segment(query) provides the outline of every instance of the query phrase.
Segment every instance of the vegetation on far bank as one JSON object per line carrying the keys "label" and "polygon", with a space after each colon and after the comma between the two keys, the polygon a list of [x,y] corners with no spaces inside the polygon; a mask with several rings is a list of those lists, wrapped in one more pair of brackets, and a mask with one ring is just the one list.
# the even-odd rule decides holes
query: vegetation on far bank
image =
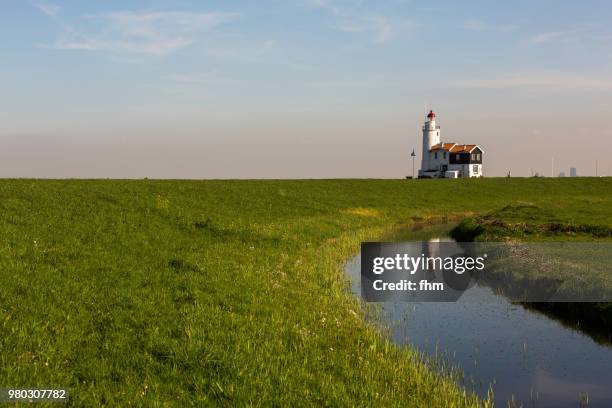
{"label": "vegetation on far bank", "polygon": [[[451,236],[459,241],[471,241],[488,242],[503,241],[510,244],[506,253],[508,259],[502,259],[487,270],[486,283],[510,298],[516,298],[516,291],[528,293],[530,289],[541,296],[548,291],[551,296],[570,299],[595,299],[599,301],[581,302],[520,302],[527,308],[538,311],[590,336],[599,343],[612,344],[612,303],[603,300],[612,299],[612,254],[607,243],[612,242],[612,229],[607,211],[598,216],[589,215],[585,216],[581,212],[589,214],[591,205],[597,208],[605,201],[606,191],[599,200],[585,200],[585,205],[572,207],[572,212],[558,211],[564,205],[544,206],[528,203],[510,204],[502,208],[463,219],[451,232]],[[560,243],[578,242],[576,245],[546,245],[551,242]],[[528,241],[531,245],[520,245]]]}
{"label": "vegetation on far bank", "polygon": [[230,181],[0,180],[0,351],[0,386],[70,387],[73,406],[116,405],[294,405],[475,406],[484,404],[426,366],[412,349],[391,345],[378,330],[364,321],[359,301],[349,294],[342,263],[358,250],[361,240],[376,239],[393,228],[430,219],[478,214],[527,203],[553,215],[558,222],[612,227],[612,179],[559,179]]}
{"label": "vegetation on far bank", "polygon": [[[608,221],[601,218],[608,216],[605,212],[599,216],[592,211],[591,204],[599,203],[599,200],[587,201],[580,206],[577,206],[568,211],[563,208],[563,203],[543,205],[537,205],[533,203],[524,203],[510,204],[499,209],[475,216],[463,219],[452,231],[453,238],[461,241],[527,240],[532,241],[612,241],[612,227]],[[595,205],[595,212],[602,209],[600,205]],[[586,214],[580,214],[584,210]],[[605,195],[610,193],[601,193]]]}

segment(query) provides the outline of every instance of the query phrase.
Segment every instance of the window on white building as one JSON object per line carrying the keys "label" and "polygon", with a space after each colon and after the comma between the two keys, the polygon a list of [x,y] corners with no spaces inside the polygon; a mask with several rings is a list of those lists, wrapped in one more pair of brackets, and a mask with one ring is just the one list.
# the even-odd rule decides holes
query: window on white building
{"label": "window on white building", "polygon": [[473,173],[478,173],[479,171],[479,166],[477,165],[473,165]]}

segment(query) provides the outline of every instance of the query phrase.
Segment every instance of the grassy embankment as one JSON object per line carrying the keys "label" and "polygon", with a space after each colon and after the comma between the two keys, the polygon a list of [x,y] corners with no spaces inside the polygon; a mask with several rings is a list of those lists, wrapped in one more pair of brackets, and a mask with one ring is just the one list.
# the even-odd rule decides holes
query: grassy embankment
{"label": "grassy embankment", "polygon": [[[612,299],[612,253],[609,245],[612,241],[612,230],[608,210],[603,212],[597,217],[593,217],[589,207],[593,205],[598,208],[610,193],[606,190],[599,199],[586,200],[583,206],[573,208],[574,215],[570,217],[563,211],[557,211],[560,205],[549,207],[526,203],[511,205],[483,214],[464,219],[450,234],[459,241],[503,241],[511,243],[505,252],[512,261],[500,261],[498,267],[489,268],[487,277],[489,284],[501,292],[513,293],[530,286],[542,295],[548,288],[550,292],[570,299],[580,292],[579,298]],[[597,341],[608,344],[612,343],[612,303],[594,302],[572,303],[531,302],[522,304],[531,309],[539,311],[589,335]],[[575,245],[547,245],[552,242],[559,243],[575,242]],[[547,288],[543,288],[538,282],[546,283]],[[521,245],[527,241],[532,245]]]}
{"label": "grassy embankment", "polygon": [[421,181],[394,180],[262,181],[67,181],[0,180],[0,351],[0,386],[69,386],[73,405],[168,405],[183,404],[270,405],[309,404],[344,405],[467,406],[479,404],[451,381],[431,372],[411,349],[394,347],[373,327],[365,322],[359,302],[348,293],[342,262],[358,250],[360,240],[375,239],[391,229],[417,221],[450,216],[476,214],[526,202],[551,211],[562,221],[612,226],[612,181],[608,179],[494,179]]}

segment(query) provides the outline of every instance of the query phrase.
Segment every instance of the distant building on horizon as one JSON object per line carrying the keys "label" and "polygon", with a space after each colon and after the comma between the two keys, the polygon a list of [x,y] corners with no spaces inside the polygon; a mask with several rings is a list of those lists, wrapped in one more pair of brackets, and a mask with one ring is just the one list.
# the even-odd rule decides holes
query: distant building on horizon
{"label": "distant building on horizon", "polygon": [[445,143],[441,141],[440,134],[440,127],[436,125],[436,115],[431,109],[427,116],[423,129],[423,138],[422,161],[418,176],[420,178],[479,178],[483,176],[482,165],[483,150],[478,145],[470,144]]}
{"label": "distant building on horizon", "polygon": [[577,177],[577,169],[575,167],[571,167],[570,170],[570,177]]}

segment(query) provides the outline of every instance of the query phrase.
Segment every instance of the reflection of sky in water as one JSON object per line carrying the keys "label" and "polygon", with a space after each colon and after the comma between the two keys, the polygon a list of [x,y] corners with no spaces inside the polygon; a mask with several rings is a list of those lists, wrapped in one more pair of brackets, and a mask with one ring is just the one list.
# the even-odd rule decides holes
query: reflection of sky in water
{"label": "reflection of sky in water", "polygon": [[[588,337],[565,327],[541,314],[530,312],[519,306],[511,304],[485,287],[475,286],[468,290],[456,303],[383,303],[383,320],[391,329],[394,340],[400,344],[410,343],[430,355],[443,354],[452,364],[459,365],[465,373],[467,387],[474,386],[481,395],[485,395],[492,381],[498,407],[505,406],[504,402],[515,396],[515,401],[525,406],[550,407],[579,407],[580,393],[588,393],[590,407],[612,407],[612,348],[601,346]],[[348,261],[347,270],[352,280],[353,293],[360,294],[360,255]]]}

